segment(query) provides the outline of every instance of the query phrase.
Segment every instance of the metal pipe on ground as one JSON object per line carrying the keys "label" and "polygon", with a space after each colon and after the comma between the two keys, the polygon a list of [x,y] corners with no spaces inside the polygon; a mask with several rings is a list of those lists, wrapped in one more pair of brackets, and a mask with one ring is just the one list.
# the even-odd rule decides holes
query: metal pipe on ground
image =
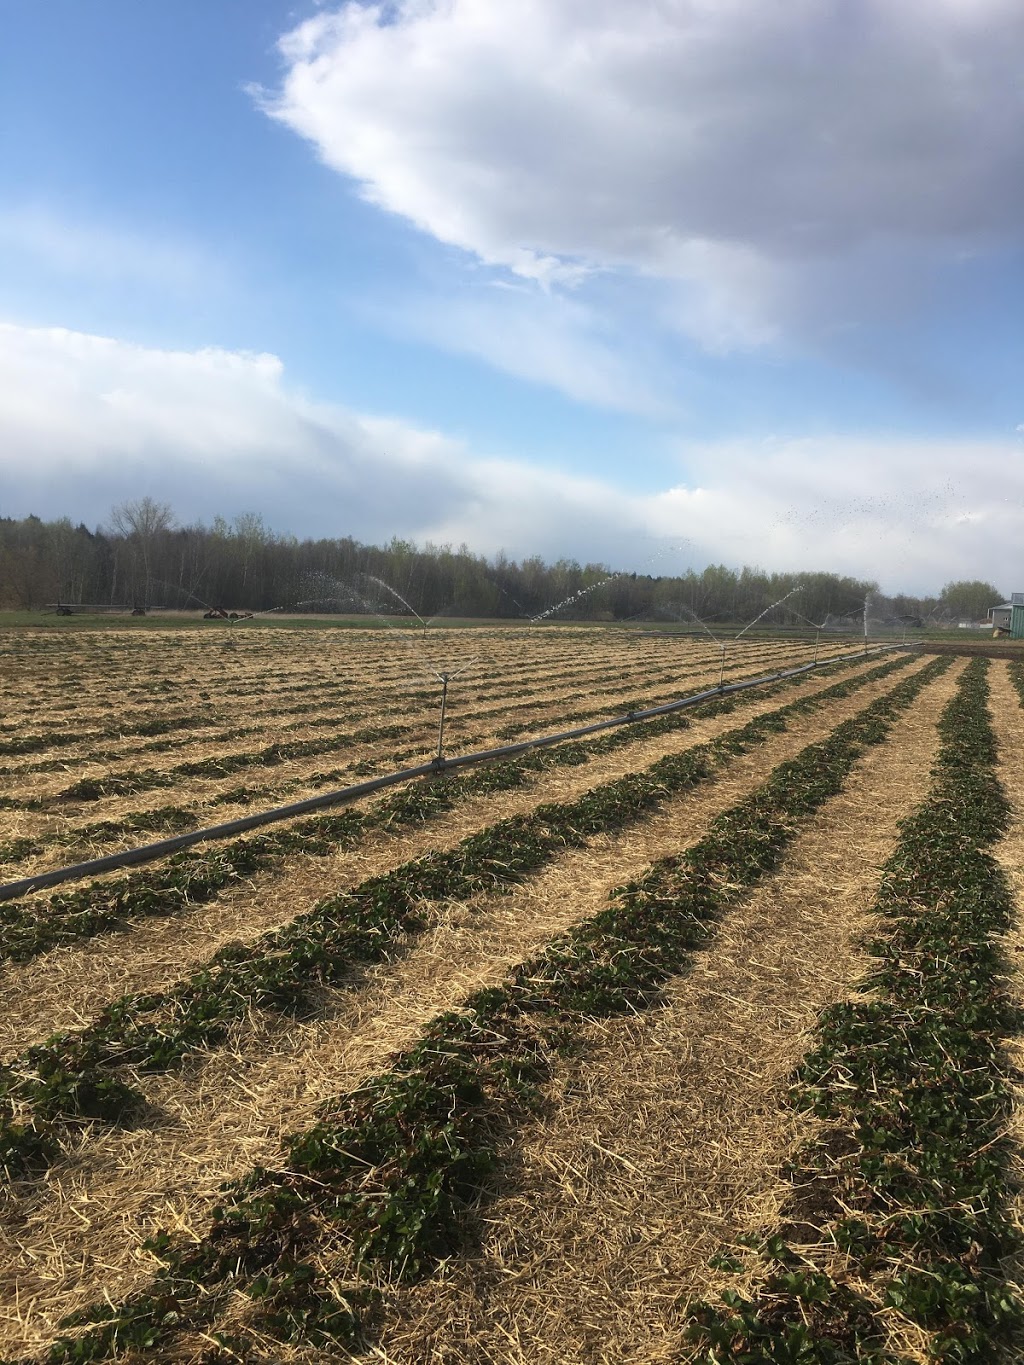
{"label": "metal pipe on ground", "polygon": [[[727,695],[793,677],[838,661],[827,659],[709,689],[663,705],[614,717],[591,724],[513,744],[449,758],[435,757],[432,761],[283,806],[131,849],[20,879],[0,886],[0,903],[71,880],[81,880],[101,873],[156,860],[200,843],[223,839],[332,806],[348,804],[386,788],[475,764],[512,756],[623,725],[632,724],[688,708]],[[910,648],[902,645],[880,645],[871,654]]]}

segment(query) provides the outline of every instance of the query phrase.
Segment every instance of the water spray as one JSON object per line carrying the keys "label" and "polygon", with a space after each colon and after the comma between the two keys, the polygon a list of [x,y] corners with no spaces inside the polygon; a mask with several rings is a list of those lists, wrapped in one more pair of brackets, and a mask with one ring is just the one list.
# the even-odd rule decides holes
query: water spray
{"label": "water spray", "polygon": [[404,597],[386,582],[373,574],[363,573],[361,576],[385,590],[412,614],[422,626],[425,635],[428,624]]}
{"label": "water spray", "polygon": [[[422,628],[418,638],[409,639],[409,631],[397,628],[394,623],[381,613],[360,593],[347,585],[341,585],[349,596],[357,601],[387,627],[399,636],[407,648],[417,647],[421,650],[425,648],[424,641],[430,625],[437,617],[425,620],[404,597],[383,580],[372,574],[360,575],[385,590],[408,610],[416,619]],[[439,769],[444,763],[444,737],[447,714],[447,701],[449,684],[477,662],[478,655],[474,654],[457,669],[453,670],[438,666],[428,657],[420,661],[441,685],[441,693],[437,737],[437,748],[433,762]]]}
{"label": "water spray", "polygon": [[161,585],[175,593],[182,594],[202,607],[215,619],[225,621],[233,628],[241,620],[252,619],[261,615],[277,613],[284,609],[280,606],[248,612],[249,611],[231,614],[200,597],[195,591],[159,578],[151,577],[148,582]]}
{"label": "water spray", "polygon": [[793,588],[777,601],[767,607],[734,637],[737,641],[742,635],[771,611],[784,603],[787,599],[801,590],[799,586]]}
{"label": "water spray", "polygon": [[507,597],[519,610],[520,615],[524,617],[528,615],[526,609],[523,605],[515,596],[499,583],[496,580],[492,579],[493,584],[503,596]]}
{"label": "water spray", "polygon": [[825,622],[818,624],[795,609],[791,607],[788,610],[793,614],[797,616],[815,629],[815,635],[813,661],[817,664],[819,649],[820,632],[825,628]]}
{"label": "water spray", "polygon": [[591,593],[623,576],[624,571],[616,571],[607,577],[577,591],[551,607],[530,618],[530,625],[535,624],[548,618],[565,607],[575,603]]}
{"label": "water spray", "polygon": [[[564,607],[572,605],[593,592],[621,578],[630,576],[630,571],[619,570],[577,591],[556,604],[529,618],[529,623],[532,625],[544,620],[558,612]],[[674,542],[658,551],[644,562],[641,568],[645,569],[667,555],[681,549],[686,542]]]}
{"label": "water spray", "polygon": [[704,620],[697,615],[693,610],[687,607],[682,603],[666,604],[662,609],[665,610],[671,610],[675,607],[679,607],[689,615],[701,628],[709,637],[717,648],[721,649],[723,646],[721,641],[714,634]]}
{"label": "water spray", "polygon": [[726,664],[726,644],[715,635],[704,621],[692,609],[688,608],[683,603],[674,604],[679,606],[691,616],[710,638],[715,646],[721,651],[720,668],[720,674],[718,686],[720,691],[724,686],[724,675]]}
{"label": "water spray", "polygon": [[[295,605],[310,606],[331,602],[340,605],[347,601],[350,605],[354,603],[365,613],[373,617],[396,636],[407,650],[413,651],[422,647],[421,638],[426,630],[413,634],[409,629],[398,626],[393,620],[376,609],[373,604],[356,589],[350,585],[324,575],[316,575],[322,587],[330,586],[334,590],[334,594],[305,599]],[[440,679],[440,672],[429,659],[425,660],[420,656],[420,664],[435,678]],[[419,614],[409,607],[410,612],[425,626]],[[389,589],[397,599],[404,602],[394,590]]]}
{"label": "water spray", "polygon": [[172,592],[185,595],[187,599],[193,600],[201,606],[210,611],[217,610],[212,604],[206,601],[193,591],[185,588],[179,584],[175,584],[163,579],[151,576],[148,580],[149,583],[156,584],[171,589]]}

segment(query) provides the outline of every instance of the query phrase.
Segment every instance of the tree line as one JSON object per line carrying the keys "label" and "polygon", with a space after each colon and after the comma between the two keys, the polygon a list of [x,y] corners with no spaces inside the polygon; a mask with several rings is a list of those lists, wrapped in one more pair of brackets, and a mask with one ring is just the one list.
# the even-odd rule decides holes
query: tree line
{"label": "tree line", "polygon": [[204,524],[178,525],[169,505],[146,498],[113,507],[108,523],[93,530],[67,519],[0,518],[0,608],[27,610],[65,606],[146,611],[160,608],[362,613],[531,619],[550,613],[559,620],[749,621],[785,598],[765,619],[795,624],[858,619],[867,601],[871,620],[910,624],[983,619],[988,608],[1004,599],[999,590],[984,581],[949,583],[937,597],[881,596],[876,583],[831,573],[769,573],[756,568],[715,565],[673,576],[614,572],[606,565],[562,558],[550,564],[535,556],[515,561],[500,552],[490,560],[463,547],[420,545],[396,538],[383,547],[363,544],[350,537],[302,540],[273,532],[252,512]]}

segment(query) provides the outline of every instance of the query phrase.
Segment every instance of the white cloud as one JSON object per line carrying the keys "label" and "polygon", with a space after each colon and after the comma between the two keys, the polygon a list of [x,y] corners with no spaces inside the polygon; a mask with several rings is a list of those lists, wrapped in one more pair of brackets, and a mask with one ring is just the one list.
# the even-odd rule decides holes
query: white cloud
{"label": "white cloud", "polygon": [[491,284],[453,290],[449,295],[406,293],[390,304],[375,303],[367,310],[372,320],[404,336],[411,336],[450,352],[474,356],[513,376],[557,390],[578,401],[608,410],[664,418],[675,410],[663,395],[671,387],[663,364],[637,343],[621,345],[621,336],[610,335],[601,314],[576,297],[544,291],[539,293],[521,282]]}
{"label": "white cloud", "polygon": [[[278,357],[217,350],[169,352],[70,331],[0,324],[0,469],[3,515],[69,516],[92,525],[105,519],[113,503],[147,494],[170,502],[185,521],[254,510],[279,531],[305,536],[351,535],[370,542],[399,537],[468,544],[480,553],[563,555],[656,573],[709,562],[752,563],[776,569],[828,569],[877,578],[886,589],[929,590],[952,578],[991,578],[1006,591],[1022,586],[1019,553],[1024,527],[1024,456],[1014,433],[1001,441],[917,441],[852,438],[711,445],[686,450],[687,478],[648,495],[603,479],[572,477],[516,460],[489,458],[440,433],[418,429],[394,417],[364,416],[312,400],[291,387]],[[683,542],[683,554],[666,552]]]}
{"label": "white cloud", "polygon": [[1018,546],[1024,529],[1024,458],[1013,440],[915,439],[834,436],[830,438],[721,444],[687,452],[695,489],[674,488],[651,499],[651,521],[664,535],[685,525],[702,558],[761,563],[767,567],[824,568],[878,580],[886,590],[933,591],[950,579],[987,577],[1007,587],[1022,576]]}
{"label": "white cloud", "polygon": [[[0,410],[0,446],[4,467],[5,510],[101,520],[113,502],[148,492],[168,500],[186,520],[253,507],[278,529],[323,534],[390,535],[392,502],[401,509],[403,492],[425,518],[436,513],[459,489],[438,473],[436,450],[444,440],[395,426],[388,446],[352,413],[307,399],[284,386],[281,361],[275,356],[208,349],[191,352],[159,350],[56,328],[29,328],[0,324],[0,387],[7,396]],[[435,442],[435,459],[413,458],[425,441]]]}
{"label": "white cloud", "polygon": [[[592,271],[633,270],[684,283],[675,321],[712,347],[757,344],[798,323],[822,290],[852,318],[891,297],[886,285],[914,272],[921,254],[959,260],[1019,234],[1024,197],[1019,155],[1024,96],[1018,77],[1024,57],[1024,10],[1016,0],[791,0],[785,4],[751,0],[517,0],[395,0],[379,4],[360,1],[312,17],[281,41],[286,70],[280,91],[263,97],[267,111],[313,143],[326,163],[356,180],[366,198],[449,244],[547,285],[574,282]],[[864,298],[860,268],[844,290],[843,263],[868,259],[882,272],[873,297]]]}

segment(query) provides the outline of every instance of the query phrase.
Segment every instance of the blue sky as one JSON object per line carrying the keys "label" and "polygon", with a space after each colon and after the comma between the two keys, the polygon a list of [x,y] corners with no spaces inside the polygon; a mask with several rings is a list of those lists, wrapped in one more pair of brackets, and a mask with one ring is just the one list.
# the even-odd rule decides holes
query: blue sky
{"label": "blue sky", "polygon": [[953,577],[991,577],[1006,591],[1023,586],[1022,213],[1024,206],[1024,14],[1016,0],[793,0],[784,6],[744,0],[705,6],[662,0],[401,0],[385,5],[166,0],[7,0],[0,19],[0,513],[103,521],[112,503],[149,494],[169,501],[183,522],[255,511],[282,533],[464,542],[483,553],[567,555],[626,568],[729,562],[862,573],[890,589],[931,590]]}

